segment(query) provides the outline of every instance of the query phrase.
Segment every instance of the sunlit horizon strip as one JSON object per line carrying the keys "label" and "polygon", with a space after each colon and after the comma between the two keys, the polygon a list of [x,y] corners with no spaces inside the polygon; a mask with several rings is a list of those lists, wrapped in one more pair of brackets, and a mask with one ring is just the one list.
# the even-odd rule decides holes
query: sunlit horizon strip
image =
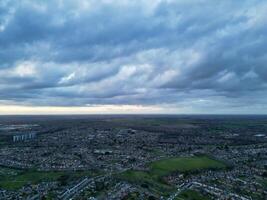
{"label": "sunlit horizon strip", "polygon": [[73,114],[152,114],[165,113],[166,111],[164,108],[155,106],[130,105],[97,105],[77,107],[50,106],[27,106],[7,105],[3,105],[5,106],[0,106],[0,115],[28,115],[26,114],[33,115],[55,115],[60,114],[64,115]]}

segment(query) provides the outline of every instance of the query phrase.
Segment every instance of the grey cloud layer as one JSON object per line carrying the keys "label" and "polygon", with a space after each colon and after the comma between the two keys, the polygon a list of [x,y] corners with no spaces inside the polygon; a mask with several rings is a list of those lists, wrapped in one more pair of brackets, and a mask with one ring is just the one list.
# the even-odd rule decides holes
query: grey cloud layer
{"label": "grey cloud layer", "polygon": [[204,0],[200,1],[188,0],[184,1],[160,0],[121,1],[117,0],[109,1],[52,1],[23,1],[1,0],[0,8],[0,100],[30,105],[50,105],[79,106],[91,104],[132,104],[151,105],[155,104],[185,106],[193,105],[200,109],[206,108],[206,104],[211,105],[206,109],[212,109],[219,105],[224,105],[230,108],[251,106],[251,100],[256,107],[266,107],[267,69],[267,24],[266,17],[267,3],[263,1],[252,0],[242,1],[219,1]]}

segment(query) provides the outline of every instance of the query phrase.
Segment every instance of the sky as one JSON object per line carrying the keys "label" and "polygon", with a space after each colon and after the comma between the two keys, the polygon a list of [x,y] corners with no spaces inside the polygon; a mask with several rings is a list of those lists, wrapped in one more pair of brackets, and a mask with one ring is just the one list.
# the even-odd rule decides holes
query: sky
{"label": "sky", "polygon": [[161,114],[267,114],[267,1],[261,0],[122,0],[0,0],[0,114],[138,114],[142,113]]}

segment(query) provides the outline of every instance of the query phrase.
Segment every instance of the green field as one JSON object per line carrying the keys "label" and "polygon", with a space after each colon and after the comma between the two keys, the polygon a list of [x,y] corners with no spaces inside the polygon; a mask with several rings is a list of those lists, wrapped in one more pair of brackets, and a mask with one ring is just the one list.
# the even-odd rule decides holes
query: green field
{"label": "green field", "polygon": [[184,190],[186,191],[182,191],[175,200],[210,200],[210,198],[209,198],[205,196],[204,196],[198,192],[194,190]]}
{"label": "green field", "polygon": [[25,185],[29,183],[32,184],[36,184],[40,182],[51,181],[57,181],[70,180],[84,176],[90,176],[95,175],[91,172],[87,171],[68,172],[64,171],[51,171],[47,172],[32,170],[20,170],[1,167],[0,168],[0,188],[2,188],[10,190],[15,190],[19,189]]}
{"label": "green field", "polygon": [[[166,184],[156,175],[141,171],[128,170],[120,175],[120,179],[121,178],[130,182],[139,184],[143,187],[146,187],[153,191],[155,193],[159,193],[159,191],[166,192],[166,195],[173,191],[173,188],[170,186]],[[161,193],[160,193],[161,195],[163,194]]]}
{"label": "green field", "polygon": [[164,160],[157,161],[150,164],[150,168],[152,173],[161,176],[167,175],[173,172],[189,172],[208,169],[224,169],[227,167],[223,162],[212,159],[206,156],[196,156],[192,157],[186,157],[172,158]]}
{"label": "green field", "polygon": [[119,178],[138,185],[142,187],[146,190],[148,190],[152,193],[158,196],[158,197],[163,196],[167,197],[170,194],[175,191],[175,190],[176,189],[171,186],[164,183],[160,177],[154,175],[147,172],[139,171],[129,170],[119,175]]}
{"label": "green field", "polygon": [[163,181],[162,177],[170,174],[176,172],[182,172],[180,173],[189,172],[193,172],[201,170],[212,169],[225,169],[227,166],[223,162],[212,159],[206,156],[194,156],[192,157],[183,157],[166,159],[153,162],[149,164],[149,171],[146,172],[144,171],[129,170],[119,175],[119,178],[141,185],[145,186],[155,191],[165,191],[160,195],[166,195],[170,193],[174,188],[167,184]]}
{"label": "green field", "polygon": [[263,187],[267,189],[267,178],[263,179],[261,182],[263,186]]}

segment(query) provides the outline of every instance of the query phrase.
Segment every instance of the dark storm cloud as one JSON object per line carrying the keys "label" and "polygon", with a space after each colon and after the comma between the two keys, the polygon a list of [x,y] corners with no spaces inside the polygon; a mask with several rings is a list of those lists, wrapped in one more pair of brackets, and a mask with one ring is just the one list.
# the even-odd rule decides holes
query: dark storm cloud
{"label": "dark storm cloud", "polygon": [[63,105],[68,106],[94,104],[119,104],[161,105],[192,106],[198,108],[204,108],[206,103],[210,105],[207,109],[221,105],[232,108],[239,104],[244,107],[251,104],[250,99],[254,99],[254,105],[259,107],[264,105],[262,99],[267,100],[266,90],[267,86],[267,27],[266,15],[267,3],[263,1],[210,1],[206,0],[198,1],[191,0],[181,1],[164,0],[152,1],[121,1],[117,0],[109,1],[52,1],[26,1],[2,0],[0,6],[0,100],[9,101],[30,105]]}

